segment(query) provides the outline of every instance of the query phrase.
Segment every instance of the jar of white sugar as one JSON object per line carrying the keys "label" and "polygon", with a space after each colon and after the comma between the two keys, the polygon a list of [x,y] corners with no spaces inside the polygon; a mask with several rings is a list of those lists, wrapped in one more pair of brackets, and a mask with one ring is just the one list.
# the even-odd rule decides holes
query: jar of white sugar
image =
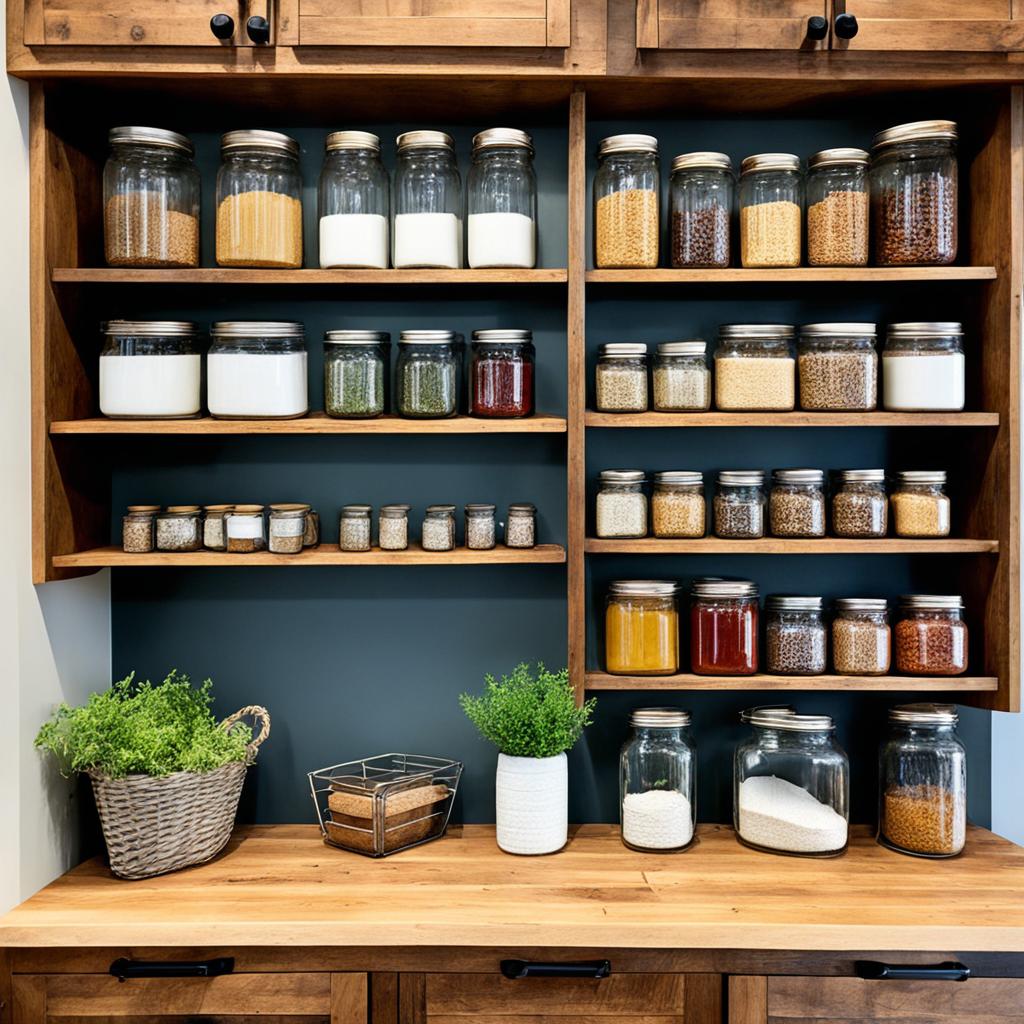
{"label": "jar of white sugar", "polygon": [[319,182],[319,253],[321,268],[387,268],[389,264],[389,225],[390,181],[380,157],[380,139],[376,135],[361,131],[336,131],[327,136],[325,147],[325,156]]}
{"label": "jar of white sugar", "polygon": [[753,848],[770,852],[808,856],[835,856],[847,846],[849,810],[849,764],[847,756],[834,738],[834,723],[830,716],[798,714],[788,708],[764,707],[743,712],[740,719],[751,726],[752,736],[737,747],[734,759],[734,824],[739,841]]}
{"label": "jar of white sugar", "polygon": [[453,138],[444,132],[420,130],[403,133],[397,137],[397,163],[395,173],[392,242],[392,263],[395,268],[440,268],[457,269],[462,267],[462,184],[456,160]]}
{"label": "jar of white sugar", "polygon": [[684,849],[693,841],[695,822],[695,776],[696,748],[690,733],[690,713],[676,708],[639,708],[631,713],[630,722],[633,732],[620,753],[620,788],[621,834],[625,846],[645,852],[671,852]]}
{"label": "jar of white sugar", "polygon": [[647,500],[642,489],[646,479],[644,471],[638,470],[607,470],[601,472],[596,504],[596,533],[599,538],[638,538],[646,536],[648,525],[648,511]]}
{"label": "jar of white sugar", "polygon": [[536,204],[537,188],[533,165],[534,152],[531,137],[520,129],[492,128],[477,134],[473,140],[473,162],[467,181],[468,229],[468,265],[472,268],[533,268],[536,261]]}
{"label": "jar of white sugar", "polygon": [[907,411],[961,411],[965,404],[965,363],[962,324],[954,322],[909,322],[889,325],[882,360],[883,405],[886,410]]}

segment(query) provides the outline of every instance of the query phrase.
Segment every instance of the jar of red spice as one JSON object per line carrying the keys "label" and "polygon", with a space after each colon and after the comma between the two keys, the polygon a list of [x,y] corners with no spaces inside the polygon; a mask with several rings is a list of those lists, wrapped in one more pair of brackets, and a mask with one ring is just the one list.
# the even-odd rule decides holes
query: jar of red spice
{"label": "jar of red spice", "polygon": [[493,418],[518,418],[532,415],[534,411],[534,365],[535,349],[532,343],[532,332],[528,330],[479,330],[473,332],[471,384],[472,398],[472,415]]}
{"label": "jar of red spice", "polygon": [[905,595],[900,598],[900,606],[894,633],[895,663],[897,672],[902,674],[947,676],[961,674],[966,671],[968,658],[968,629],[962,618],[963,604],[960,595]]}
{"label": "jar of red spice", "polygon": [[691,670],[697,675],[752,675],[758,670],[758,586],[750,581],[704,578],[694,580],[691,592]]}

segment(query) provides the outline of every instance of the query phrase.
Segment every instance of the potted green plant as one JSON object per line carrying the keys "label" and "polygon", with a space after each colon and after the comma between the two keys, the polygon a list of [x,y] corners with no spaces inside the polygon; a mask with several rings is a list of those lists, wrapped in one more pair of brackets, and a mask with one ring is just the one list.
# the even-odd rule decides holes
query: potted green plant
{"label": "potted green plant", "polygon": [[[34,744],[56,756],[64,774],[86,773],[91,781],[113,873],[124,879],[146,878],[209,860],[225,846],[231,833],[246,771],[269,732],[271,719],[263,707],[245,707],[220,723],[212,714],[211,680],[193,688],[188,677],[173,670],[161,684],[136,683],[133,673],[104,692],[91,694],[85,705],[74,709],[62,703],[40,730]],[[261,726],[257,735],[240,720],[251,715]]]}
{"label": "potted green plant", "polygon": [[499,680],[488,674],[485,691],[481,696],[461,695],[460,704],[479,732],[499,748],[496,781],[496,807],[497,845],[507,853],[536,855],[556,852],[564,846],[567,838],[568,806],[568,777],[566,752],[573,747],[592,718],[595,699],[578,706],[565,669],[551,674],[539,663],[534,674],[525,662]]}

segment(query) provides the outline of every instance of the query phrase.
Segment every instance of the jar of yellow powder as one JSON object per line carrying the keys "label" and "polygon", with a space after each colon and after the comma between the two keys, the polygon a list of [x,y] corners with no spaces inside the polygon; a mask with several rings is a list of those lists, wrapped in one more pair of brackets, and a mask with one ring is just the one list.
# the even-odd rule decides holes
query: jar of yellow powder
{"label": "jar of yellow powder", "polygon": [[679,626],[677,604],[678,583],[671,581],[642,580],[625,580],[611,582],[606,603],[605,628],[605,652],[606,668],[609,673],[623,675],[671,675],[679,671]]}

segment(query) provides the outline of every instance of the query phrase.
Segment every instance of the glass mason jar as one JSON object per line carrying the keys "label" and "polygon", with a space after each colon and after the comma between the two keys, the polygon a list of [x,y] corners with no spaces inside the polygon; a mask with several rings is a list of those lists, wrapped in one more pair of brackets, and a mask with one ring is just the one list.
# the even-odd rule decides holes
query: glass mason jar
{"label": "glass mason jar", "polygon": [[905,411],[961,411],[965,404],[965,362],[962,324],[955,322],[910,322],[889,325],[882,357],[883,407],[888,410]]}
{"label": "glass mason jar", "polygon": [[216,261],[219,266],[238,267],[301,268],[303,259],[302,216],[302,183],[299,165],[299,143],[287,136],[273,131],[246,130],[230,132],[221,137],[222,162],[217,176]]}
{"label": "glass mason jar", "polygon": [[752,675],[758,671],[758,627],[759,615],[758,588],[752,581],[697,578],[692,583],[690,614],[691,640],[691,671],[698,675]]}
{"label": "glass mason jar", "polygon": [[605,662],[607,673],[623,675],[671,675],[679,671],[679,622],[677,604],[678,585],[672,581],[640,580],[625,580],[611,582],[607,595],[605,613]]}
{"label": "glass mason jar", "polygon": [[472,336],[471,395],[471,411],[474,416],[493,418],[520,418],[532,415],[534,411],[535,350],[531,330],[475,330]]}
{"label": "glass mason jar", "polygon": [[307,521],[310,511],[310,505],[303,503],[280,503],[269,506],[268,541],[268,551],[277,554],[298,554],[303,550]]}
{"label": "glass mason jar", "polygon": [[706,508],[702,473],[690,471],[663,471],[654,474],[654,488],[651,502],[653,535],[660,538],[698,538],[704,536],[706,525]]}
{"label": "glass mason jar", "polygon": [[966,838],[967,799],[966,751],[956,732],[958,715],[954,704],[917,703],[893,707],[889,712],[888,735],[880,747],[879,768],[879,816],[878,841],[893,850],[924,857],[939,858],[956,856],[963,850]]}
{"label": "glass mason jar", "polygon": [[533,548],[536,543],[536,507],[530,503],[514,503],[509,505],[505,530],[505,546],[511,548]]}
{"label": "glass mason jar", "polygon": [[821,675],[827,670],[827,634],[822,615],[823,599],[817,596],[790,596],[772,595],[767,597],[765,606],[766,626],[765,636],[766,644],[765,669],[767,673],[786,676]]}
{"label": "glass mason jar", "polygon": [[887,532],[887,511],[888,505],[885,488],[885,471],[881,469],[841,470],[838,475],[838,484],[832,500],[832,529],[836,536],[851,538],[867,538],[884,537]]}
{"label": "glass mason jar", "polygon": [[950,534],[950,498],[945,494],[946,476],[945,471],[906,471],[898,473],[891,495],[895,535],[899,537],[944,537]]}
{"label": "glass mason jar", "polygon": [[951,121],[936,120],[903,124],[879,133],[873,140],[870,179],[875,262],[879,265],[942,265],[951,263],[956,259],[958,242],[958,206],[957,125]]}
{"label": "glass mason jar", "polygon": [[264,506],[255,504],[235,505],[225,518],[226,546],[227,553],[251,553],[264,550],[266,545],[264,514]]}
{"label": "glass mason jar", "polygon": [[372,506],[365,504],[349,504],[341,508],[339,519],[339,547],[341,551],[356,552],[363,552],[371,550],[371,518]]}
{"label": "glass mason jar", "polygon": [[207,358],[207,404],[212,417],[233,419],[279,419],[305,416],[308,411],[307,353],[303,325],[297,322],[217,322],[210,327],[211,342]]}
{"label": "glass mason jar", "polygon": [[798,267],[801,262],[803,184],[799,157],[783,153],[766,153],[748,157],[742,161],[739,190],[741,257],[742,267]]}
{"label": "glass mason jar", "polygon": [[752,736],[737,746],[734,759],[734,823],[738,839],[745,845],[772,853],[823,857],[839,855],[847,846],[849,813],[849,759],[834,738],[834,723],[830,716],[797,714],[787,709],[757,708],[740,717],[751,725]]}
{"label": "glass mason jar", "polygon": [[128,506],[126,515],[122,517],[122,550],[127,553],[148,553],[154,549],[155,539],[155,519],[160,510],[160,506],[139,506]]}
{"label": "glass mason jar", "polygon": [[533,268],[536,263],[537,184],[533,166],[534,151],[531,137],[526,132],[508,128],[494,128],[478,133],[473,140],[472,164],[467,181],[468,233],[468,264],[470,268]]}
{"label": "glass mason jar", "polygon": [[655,411],[663,412],[686,411],[707,411],[711,406],[711,374],[706,361],[706,341],[697,339],[693,340],[659,343],[653,367],[653,404]]}
{"label": "glass mason jar", "polygon": [[392,241],[392,265],[396,268],[437,268],[460,269],[463,263],[462,184],[451,136],[439,131],[420,130],[403,133],[396,138],[397,158],[394,182]]}
{"label": "glass mason jar", "polygon": [[885,599],[871,598],[840,598],[835,601],[835,615],[832,626],[833,666],[836,673],[842,675],[883,675],[889,672],[891,653],[891,634],[887,616],[888,606]]}
{"label": "glass mason jar", "polygon": [[455,506],[448,504],[428,506],[425,511],[421,534],[421,545],[424,551],[449,551],[455,548]]}
{"label": "glass mason jar", "polygon": [[646,412],[648,407],[647,348],[646,343],[609,343],[600,347],[597,363],[595,389],[597,410],[604,412]]}
{"label": "glass mason jar", "polygon": [[719,537],[729,539],[757,539],[764,536],[764,474],[761,470],[719,471],[713,506],[714,533]]}
{"label": "glass mason jar", "polygon": [[898,674],[946,676],[958,675],[966,672],[968,661],[968,628],[962,617],[964,606],[960,595],[904,595],[900,599],[895,628],[895,666]]}
{"label": "glass mason jar", "polygon": [[801,326],[798,350],[798,363],[800,408],[812,411],[873,411],[877,404],[877,355],[875,349],[877,330],[875,323],[821,323]]}
{"label": "glass mason jar", "polygon": [[866,266],[869,254],[868,237],[869,227],[868,152],[853,148],[838,148],[820,151],[809,159],[806,185],[808,265],[825,267],[848,266]]}
{"label": "glass mason jar", "polygon": [[734,186],[734,176],[730,158],[725,153],[695,152],[676,156],[673,161],[670,182],[671,264],[673,268],[727,268],[730,263],[730,241]]}
{"label": "glass mason jar", "polygon": [[447,418],[457,414],[457,384],[458,372],[456,350],[456,336],[454,332],[441,330],[402,331],[400,336],[398,356],[396,361],[395,396],[396,409],[400,417],[423,419]]}
{"label": "glass mason jar", "polygon": [[774,536],[787,537],[812,538],[825,536],[826,505],[824,491],[824,472],[816,469],[787,469],[773,471],[769,501],[769,516],[771,532]]}
{"label": "glass mason jar", "polygon": [[632,734],[621,749],[619,762],[621,839],[627,847],[644,852],[676,852],[686,848],[693,841],[696,820],[696,747],[690,732],[691,713],[673,708],[638,708],[629,715]]}
{"label": "glass mason jar", "polygon": [[659,261],[659,219],[660,189],[657,139],[649,135],[625,134],[606,138],[599,143],[593,190],[594,212],[595,268],[656,268]]}
{"label": "glass mason jar", "polygon": [[789,411],[795,408],[795,362],[792,351],[795,328],[789,325],[751,324],[726,324],[719,328],[718,342],[714,356],[716,408],[725,411]]}
{"label": "glass mason jar", "polygon": [[367,330],[331,330],[324,334],[324,402],[326,415],[335,418],[371,418],[381,416],[385,410],[386,353],[390,346],[390,335],[386,332]]}
{"label": "glass mason jar", "polygon": [[111,128],[108,136],[111,149],[103,170],[103,191],[105,258],[108,265],[127,267],[197,267],[199,263],[200,175],[194,163],[194,146],[186,136],[168,130],[136,126]]}
{"label": "glass mason jar", "polygon": [[155,523],[155,534],[156,550],[172,552],[192,552],[200,550],[202,546],[202,517],[200,507],[195,505],[169,506],[163,511],[156,514]]}
{"label": "glass mason jar", "polygon": [[386,269],[389,264],[390,181],[380,157],[380,139],[376,135],[361,131],[338,131],[327,135],[324,160],[319,181],[319,256],[321,268],[369,268]]}
{"label": "glass mason jar", "polygon": [[647,498],[643,492],[646,476],[642,470],[604,470],[599,475],[600,482],[596,500],[596,535],[600,538],[639,538],[647,535],[648,515]]}
{"label": "glass mason jar", "polygon": [[466,547],[472,550],[489,550],[494,548],[496,544],[496,508],[495,504],[481,503],[465,505],[465,541]]}
{"label": "glass mason jar", "polygon": [[203,506],[203,547],[208,550],[225,551],[227,546],[226,529],[226,516],[233,510],[234,506],[226,504],[217,504]]}
{"label": "glass mason jar", "polygon": [[109,418],[186,418],[198,415],[201,405],[201,356],[198,350],[196,324],[184,321],[114,321],[104,324],[104,343],[99,362],[99,410]]}
{"label": "glass mason jar", "polygon": [[407,504],[392,504],[381,506],[378,521],[378,545],[381,550],[394,551],[406,550],[408,546],[408,525],[411,506]]}

